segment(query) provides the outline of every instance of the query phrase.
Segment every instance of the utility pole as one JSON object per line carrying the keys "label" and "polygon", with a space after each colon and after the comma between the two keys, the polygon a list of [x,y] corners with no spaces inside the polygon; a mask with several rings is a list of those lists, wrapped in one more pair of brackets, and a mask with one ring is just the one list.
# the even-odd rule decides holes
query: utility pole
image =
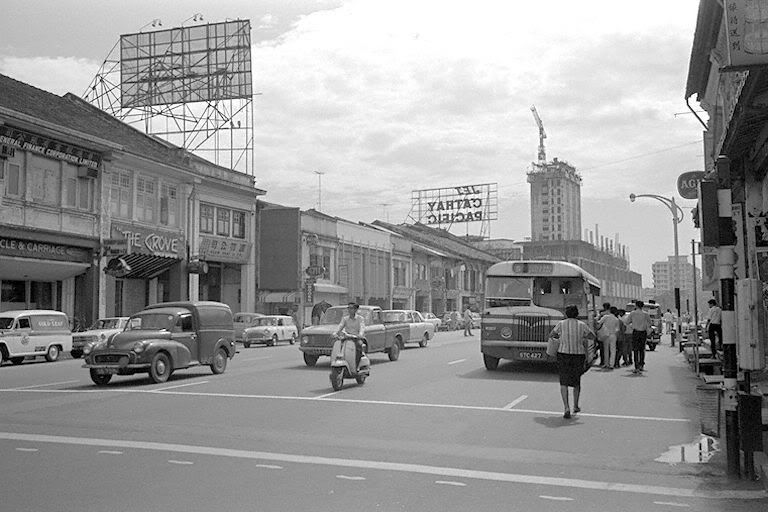
{"label": "utility pole", "polygon": [[322,171],[314,171],[318,176],[318,205],[317,210],[321,212],[322,206],[322,176],[326,173]]}

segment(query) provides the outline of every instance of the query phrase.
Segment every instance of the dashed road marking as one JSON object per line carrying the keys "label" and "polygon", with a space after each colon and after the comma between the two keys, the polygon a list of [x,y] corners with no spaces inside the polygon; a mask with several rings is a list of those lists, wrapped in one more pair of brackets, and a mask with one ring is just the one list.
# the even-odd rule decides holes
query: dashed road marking
{"label": "dashed road marking", "polygon": [[452,365],[464,362],[467,360],[465,359],[460,359],[458,360],[452,361],[446,364],[451,365]]}
{"label": "dashed road marking", "polygon": [[574,499],[569,497],[556,496],[540,495],[539,498],[556,501],[574,501]]}
{"label": "dashed road marking", "polygon": [[366,478],[361,476],[354,476],[340,475],[336,475],[336,478],[340,479],[358,481],[362,481],[366,480]]}
{"label": "dashed road marking", "polygon": [[36,448],[26,448],[18,447],[17,446],[16,451],[27,452],[37,452],[40,450]]}
{"label": "dashed road marking", "polygon": [[285,469],[283,467],[278,465],[262,464],[257,464],[253,467],[268,469],[272,469],[279,470]]}
{"label": "dashed road marking", "polygon": [[[290,454],[177,444],[107,439],[0,432],[0,439],[33,443],[51,443],[93,447],[98,446],[103,447],[150,450],[195,455],[206,455],[251,460],[272,461],[356,469],[365,469],[440,476],[463,480],[467,479],[522,484],[550,486],[560,488],[570,488],[652,495],[668,496],[678,498],[723,499],[734,499],[749,500],[766,498],[766,492],[762,490],[714,490],[637,484],[508,473],[415,464]],[[365,477],[348,477],[357,480]]]}
{"label": "dashed road marking", "polygon": [[72,380],[70,381],[64,381],[42,384],[34,385],[21,387],[11,388],[17,390],[24,390],[44,387],[63,384],[68,384],[81,382],[78,380]]}
{"label": "dashed road marking", "polygon": [[453,486],[464,487],[468,484],[461,482],[455,481],[437,480],[436,479],[435,484],[442,485],[448,485]]}
{"label": "dashed road marking", "polygon": [[521,396],[511,402],[503,407],[503,409],[507,409],[507,410],[511,409],[515,406],[523,401],[528,398],[528,395],[521,395]]}
{"label": "dashed road marking", "polygon": [[176,460],[172,459],[167,461],[170,463],[180,465],[192,465],[195,463],[191,461]]}
{"label": "dashed road marking", "polygon": [[205,381],[200,381],[172,386],[167,387],[163,388],[155,389],[152,391],[159,392],[160,392],[178,388],[196,385],[208,383],[209,381],[207,380],[203,380]]}
{"label": "dashed road marking", "polygon": [[101,454],[120,455],[124,453],[123,451],[111,450],[99,450],[98,453]]}
{"label": "dashed road marking", "polygon": [[672,502],[664,502],[654,501],[653,503],[657,505],[670,506],[686,508],[686,507],[689,508],[690,506],[689,504]]}

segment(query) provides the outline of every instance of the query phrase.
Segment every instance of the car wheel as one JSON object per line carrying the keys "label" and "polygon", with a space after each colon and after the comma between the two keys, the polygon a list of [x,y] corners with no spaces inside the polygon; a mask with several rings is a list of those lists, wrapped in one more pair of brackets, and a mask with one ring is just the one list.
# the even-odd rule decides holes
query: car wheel
{"label": "car wheel", "polygon": [[492,371],[497,369],[498,367],[499,362],[499,358],[494,357],[484,354],[483,353],[484,364],[487,370],[488,370]]}
{"label": "car wheel", "polygon": [[419,346],[423,348],[427,346],[429,341],[429,334],[425,332],[422,339],[419,344]]}
{"label": "car wheel", "polygon": [[168,355],[163,352],[158,352],[152,359],[149,371],[150,378],[155,383],[162,383],[167,381],[170,376],[171,370],[171,363]]}
{"label": "car wheel", "polygon": [[249,348],[251,344],[250,342],[243,341],[245,342],[243,342],[244,348]]}
{"label": "car wheel", "polygon": [[216,352],[210,367],[213,374],[222,374],[226,370],[228,359],[225,349],[220,347]]}
{"label": "car wheel", "polygon": [[273,335],[268,344],[268,346],[274,346],[276,345],[278,341],[278,337],[276,333],[275,335]]}
{"label": "car wheel", "polygon": [[292,345],[294,345],[297,339],[296,334],[294,333],[292,333],[291,336],[289,343]]}
{"label": "car wheel", "polygon": [[305,364],[310,367],[314,367],[316,364],[319,357],[319,356],[307,354],[308,353],[304,353],[303,356]]}
{"label": "car wheel", "polygon": [[393,343],[388,352],[388,354],[390,361],[397,361],[399,357],[400,351],[400,341],[399,339],[395,339]]}
{"label": "car wheel", "polygon": [[82,350],[74,350],[70,351],[71,358],[77,359],[83,356],[83,354]]}
{"label": "car wheel", "polygon": [[48,362],[52,362],[57,360],[59,356],[60,352],[59,347],[56,345],[50,345],[46,353],[45,357]]}
{"label": "car wheel", "polygon": [[331,370],[330,377],[331,383],[334,391],[338,391],[343,387],[344,367],[333,367]]}
{"label": "car wheel", "polygon": [[90,369],[90,376],[92,381],[98,386],[106,386],[110,381],[113,375],[109,374],[102,374],[98,373],[96,369]]}
{"label": "car wheel", "polygon": [[10,360],[14,365],[18,365],[22,364],[25,358],[26,357],[20,356],[18,357],[11,357]]}

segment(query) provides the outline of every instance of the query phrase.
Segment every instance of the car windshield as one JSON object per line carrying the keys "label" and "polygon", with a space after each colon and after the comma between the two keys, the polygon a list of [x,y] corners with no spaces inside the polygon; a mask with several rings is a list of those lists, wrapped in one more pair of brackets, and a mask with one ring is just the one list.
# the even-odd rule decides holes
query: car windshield
{"label": "car windshield", "polygon": [[171,330],[175,322],[175,316],[171,314],[149,313],[134,316],[130,318],[126,330]]}
{"label": "car windshield", "polygon": [[[332,307],[326,310],[321,319],[320,323],[324,325],[338,325],[344,316],[347,316],[347,306],[339,306],[337,307]],[[361,315],[366,325],[370,325],[371,319],[371,314],[370,310],[358,309],[357,315]]]}
{"label": "car windshield", "polygon": [[406,313],[403,311],[384,311],[382,314],[382,320],[384,323],[399,322],[407,322]]}
{"label": "car windshield", "polygon": [[252,323],[255,319],[261,316],[251,313],[239,313],[234,315],[233,320],[235,322],[248,323]]}
{"label": "car windshield", "polygon": [[13,317],[0,317],[0,329],[9,329],[12,327],[14,319]]}
{"label": "car windshield", "polygon": [[273,317],[263,317],[261,318],[257,318],[253,323],[253,325],[260,326],[276,326],[278,322],[278,319]]}
{"label": "car windshield", "polygon": [[97,320],[89,329],[93,330],[112,329],[120,329],[124,327],[125,323],[124,319],[116,318],[106,318]]}

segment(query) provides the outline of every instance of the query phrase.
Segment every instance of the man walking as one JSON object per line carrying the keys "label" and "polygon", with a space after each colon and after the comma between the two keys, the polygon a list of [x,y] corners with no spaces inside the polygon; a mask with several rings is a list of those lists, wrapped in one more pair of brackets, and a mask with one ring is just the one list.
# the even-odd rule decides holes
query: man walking
{"label": "man walking", "polygon": [[722,350],[722,311],[715,299],[711,299],[708,301],[709,307],[709,311],[707,323],[707,330],[713,357],[717,354],[717,352]]}
{"label": "man walking", "polygon": [[472,322],[472,318],[470,309],[469,305],[466,305],[463,315],[464,327],[464,336],[472,336],[472,330],[471,332]]}
{"label": "man walking", "polygon": [[625,322],[629,332],[631,330],[633,355],[635,366],[633,373],[638,374],[644,370],[645,362],[645,351],[647,336],[651,329],[652,323],[650,315],[643,310],[644,302],[638,299],[635,303],[636,309],[629,313],[626,317]]}

